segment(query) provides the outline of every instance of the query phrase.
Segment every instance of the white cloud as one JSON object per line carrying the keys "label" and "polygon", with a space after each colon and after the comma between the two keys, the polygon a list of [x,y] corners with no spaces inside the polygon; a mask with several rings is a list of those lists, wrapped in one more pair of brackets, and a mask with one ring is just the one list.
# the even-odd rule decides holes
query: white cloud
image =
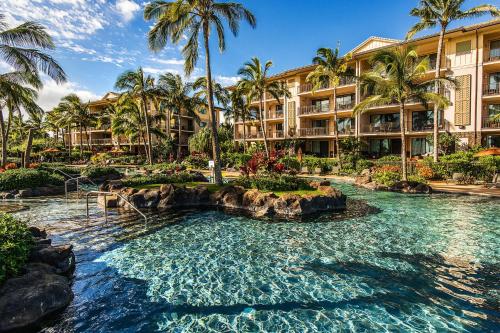
{"label": "white cloud", "polygon": [[127,22],[133,19],[136,13],[140,10],[140,6],[136,3],[134,1],[128,0],[117,0],[115,6],[116,11],[119,13],[123,20],[123,21]]}
{"label": "white cloud", "polygon": [[169,72],[175,74],[179,74],[180,76],[181,72],[179,70],[170,68],[165,68],[147,67],[143,67],[144,72],[155,75]]}
{"label": "white cloud", "polygon": [[0,73],[5,73],[9,72],[14,71],[14,68],[4,61],[2,60],[0,60]]}
{"label": "white cloud", "polygon": [[184,65],[185,61],[181,59],[172,58],[170,59],[162,59],[154,57],[152,57],[149,59],[157,63],[168,65]]}
{"label": "white cloud", "polygon": [[71,41],[67,41],[60,43],[58,46],[65,48],[77,53],[93,55],[97,54],[97,51],[95,50],[84,47]]}
{"label": "white cloud", "polygon": [[61,98],[71,93],[75,93],[84,101],[95,100],[102,97],[89,90],[80,87],[77,83],[69,81],[63,84],[58,85],[57,83],[49,79],[45,79],[43,89],[39,92],[39,96],[37,102],[40,107],[44,110],[49,111],[59,103]]}
{"label": "white cloud", "polygon": [[235,76],[226,76],[218,75],[215,77],[215,81],[216,81],[222,85],[224,86],[228,86],[236,84],[240,78],[241,77]]}

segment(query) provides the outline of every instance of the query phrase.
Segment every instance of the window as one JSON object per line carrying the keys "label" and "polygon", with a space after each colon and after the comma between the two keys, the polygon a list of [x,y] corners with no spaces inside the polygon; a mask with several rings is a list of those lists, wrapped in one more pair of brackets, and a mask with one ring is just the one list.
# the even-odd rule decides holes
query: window
{"label": "window", "polygon": [[488,80],[490,90],[495,90],[499,87],[500,83],[500,72],[496,72],[489,75],[489,82]]}
{"label": "window", "polygon": [[283,124],[281,123],[277,123],[275,129],[276,127],[276,131],[283,131]]}
{"label": "window", "polygon": [[354,105],[354,94],[350,94],[352,95],[345,95],[336,97],[336,103],[337,109],[341,109],[340,110],[344,109],[348,109],[353,107]]}
{"label": "window", "polygon": [[500,59],[500,40],[495,40],[497,41],[492,41],[490,44],[490,60],[493,60]]}
{"label": "window", "polygon": [[464,75],[462,76],[457,76],[456,79],[457,84],[455,98],[455,125],[460,126],[470,125],[471,121],[471,117],[470,113],[471,105],[470,97],[471,93],[471,75]]}
{"label": "window", "polygon": [[421,156],[429,154],[432,152],[432,145],[428,142],[426,138],[413,138],[411,142],[411,155],[414,156]]}
{"label": "window", "polygon": [[456,54],[460,55],[462,54],[466,54],[470,53],[471,49],[471,41],[470,40],[466,41],[460,42],[456,44]]}
{"label": "window", "polygon": [[382,125],[391,124],[394,128],[398,128],[400,127],[399,118],[399,113],[395,113],[391,114],[387,114],[371,115],[370,118],[370,124],[374,127],[380,126]]}
{"label": "window", "polygon": [[496,147],[500,147],[500,135],[489,135],[485,137],[485,146],[489,148]]}
{"label": "window", "polygon": [[329,99],[322,99],[320,100],[314,100],[312,101],[312,105],[317,109],[323,112],[325,112],[329,111]]}
{"label": "window", "polygon": [[199,113],[202,114],[206,114],[207,113],[206,109],[203,108],[199,110]]}
{"label": "window", "polygon": [[276,110],[277,114],[279,112],[283,112],[283,106],[282,104],[278,104],[277,106],[276,104]]}
{"label": "window", "polygon": [[488,105],[488,115],[489,117],[493,117],[499,114],[500,114],[500,104],[492,104]]}
{"label": "window", "polygon": [[323,128],[327,127],[327,120],[313,120],[312,122],[312,126],[313,128],[317,128],[318,127]]}
{"label": "window", "polygon": [[378,156],[382,155],[393,154],[401,154],[401,139],[371,139],[368,146],[369,152],[372,155]]}
{"label": "window", "polygon": [[[434,115],[433,110],[427,110],[429,111],[424,111],[412,112],[412,130],[417,131],[428,130],[432,129],[434,125],[433,121]],[[438,116],[438,122],[441,118],[441,113],[439,113]]]}
{"label": "window", "polygon": [[339,120],[338,118],[338,123],[337,125],[339,133],[349,133],[354,130],[355,126],[355,119],[353,118],[340,118]]}
{"label": "window", "polygon": [[201,121],[199,124],[201,128],[203,128],[207,126],[207,122]]}

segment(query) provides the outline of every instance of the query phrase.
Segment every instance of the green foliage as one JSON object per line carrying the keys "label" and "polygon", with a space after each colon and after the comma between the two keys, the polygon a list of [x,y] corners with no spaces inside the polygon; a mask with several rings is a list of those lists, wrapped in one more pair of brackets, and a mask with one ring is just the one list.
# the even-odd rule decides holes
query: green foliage
{"label": "green foliage", "polygon": [[364,159],[361,158],[356,161],[356,165],[355,169],[358,174],[359,174],[364,170],[373,167],[374,163],[371,161]]}
{"label": "green foliage", "polygon": [[281,159],[280,162],[284,164],[287,170],[291,170],[296,172],[300,172],[301,170],[301,164],[297,158],[295,157],[290,157],[286,156]]}
{"label": "green foliage", "polygon": [[417,175],[408,175],[407,180],[408,178],[408,181],[418,182],[420,183],[427,184],[427,179],[424,178],[424,177]]}
{"label": "green foliage", "polygon": [[335,160],[326,158],[322,158],[311,156],[305,156],[302,163],[307,169],[310,174],[314,173],[314,171],[318,168],[319,168],[321,173],[326,173],[331,171],[333,166],[337,165],[339,161]]}
{"label": "green foliage", "polygon": [[105,167],[91,166],[86,168],[82,170],[82,175],[90,178],[93,179],[101,177],[110,176],[112,175],[121,176],[121,174],[117,169],[110,167]]}
{"label": "green foliage", "polygon": [[[387,155],[382,157],[377,160],[377,164],[382,164],[386,162],[397,162],[401,162],[401,156],[399,155]],[[393,163],[389,163],[391,164]]]}
{"label": "green foliage", "polygon": [[[212,152],[212,140],[211,142],[212,132],[210,127],[206,127],[201,129],[190,137],[188,142],[189,150],[190,152],[203,153],[207,155],[211,156]],[[221,152],[225,153],[234,151],[234,146],[233,129],[229,126],[225,125],[221,125],[218,130],[219,143],[221,148]]]}
{"label": "green foliage", "polygon": [[44,170],[38,169],[23,169],[8,170],[0,174],[0,191],[7,191],[11,190],[31,188],[50,185],[60,185],[64,184],[64,176]]}
{"label": "green foliage", "polygon": [[90,161],[92,164],[99,165],[105,165],[107,161],[111,159],[113,157],[108,153],[98,153],[98,154],[91,156]]}
{"label": "green foliage", "polygon": [[209,158],[206,154],[195,153],[193,152],[182,161],[182,164],[189,168],[196,169],[206,169],[208,168],[208,164]]}
{"label": "green foliage", "polygon": [[0,213],[0,284],[7,278],[16,275],[19,271],[19,270],[26,261],[33,243],[32,236],[27,226],[24,222],[18,220],[9,214]]}
{"label": "green foliage", "polygon": [[399,172],[391,171],[376,171],[372,177],[374,181],[380,184],[391,187],[395,183],[401,179],[400,174]]}
{"label": "green foliage", "polygon": [[235,152],[226,152],[221,154],[221,159],[222,163],[221,163],[223,166],[237,168],[242,166],[247,164],[246,163],[252,158],[252,155],[248,154],[241,153]]}
{"label": "green foliage", "polygon": [[145,176],[136,176],[122,180],[125,187],[134,187],[151,184],[163,184],[182,183],[186,183],[195,181],[195,176],[187,172],[178,172],[170,175],[160,174]]}
{"label": "green foliage", "polygon": [[[438,150],[440,153],[447,154],[451,154],[455,149],[458,145],[460,141],[458,137],[454,134],[446,132],[444,133],[440,133],[438,137]],[[426,141],[430,143],[432,146],[433,142],[433,136],[431,133],[430,135],[426,137]]]}
{"label": "green foliage", "polygon": [[79,149],[73,149],[71,153],[71,156],[72,160],[78,160],[82,159],[85,160],[89,160],[93,154],[92,151],[84,150],[81,153]]}
{"label": "green foliage", "polygon": [[43,169],[47,169],[49,172],[62,175],[62,173],[55,171],[54,170],[54,169],[58,169],[67,174],[72,176],[75,175],[80,175],[81,171],[81,169],[80,168],[72,167],[68,166],[63,163],[51,163],[45,162],[41,164],[41,168]]}
{"label": "green foliage", "polygon": [[283,174],[279,175],[275,174],[271,174],[269,175],[259,175],[252,177],[239,177],[234,183],[245,188],[250,188],[257,189],[263,191],[285,191],[308,190],[312,189],[306,180],[294,176]]}
{"label": "green foliage", "polygon": [[186,168],[185,164],[174,161],[170,163],[161,163],[150,165],[145,166],[145,169],[150,171],[154,171],[158,170],[164,172],[171,172],[185,170]]}

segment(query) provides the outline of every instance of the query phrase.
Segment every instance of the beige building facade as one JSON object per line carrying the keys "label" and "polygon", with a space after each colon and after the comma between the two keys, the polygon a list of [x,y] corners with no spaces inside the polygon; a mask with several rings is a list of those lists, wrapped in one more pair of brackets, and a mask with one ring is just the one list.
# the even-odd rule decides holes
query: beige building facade
{"label": "beige building facade", "polygon": [[[353,108],[362,98],[359,84],[353,79],[343,80],[336,89],[336,100],[333,99],[333,89],[327,86],[313,92],[311,84],[306,81],[307,75],[314,69],[314,65],[294,69],[272,76],[270,80],[285,81],[291,94],[291,98],[281,98],[279,102],[270,96],[265,97],[264,127],[272,148],[282,147],[287,140],[299,140],[303,152],[325,157],[335,156],[335,137],[334,110],[337,110],[339,138],[354,137],[361,139],[366,155],[375,157],[386,154],[399,154],[404,146],[410,157],[430,154],[432,148],[426,139],[433,129],[433,105],[426,107],[418,103],[409,103],[405,110],[407,142],[402,144],[400,139],[399,108],[397,104],[374,107],[360,115],[353,115]],[[445,88],[444,92],[451,102],[449,107],[441,111],[440,132],[449,132],[458,136],[463,144],[471,145],[500,146],[500,120],[494,118],[500,111],[500,19],[471,26],[451,30],[446,34],[440,72],[459,83],[457,88]],[[377,37],[370,37],[351,51],[352,59],[350,66],[358,76],[370,69],[369,59],[379,49],[405,44],[401,41]],[[438,35],[430,35],[410,41],[420,56],[429,56],[431,65],[426,77],[431,78],[435,76]],[[259,120],[235,121],[235,140],[239,143],[243,142],[244,125],[246,134],[246,142],[263,142]],[[251,108],[258,109],[258,101],[252,101]],[[259,113],[253,111],[256,119]]]}

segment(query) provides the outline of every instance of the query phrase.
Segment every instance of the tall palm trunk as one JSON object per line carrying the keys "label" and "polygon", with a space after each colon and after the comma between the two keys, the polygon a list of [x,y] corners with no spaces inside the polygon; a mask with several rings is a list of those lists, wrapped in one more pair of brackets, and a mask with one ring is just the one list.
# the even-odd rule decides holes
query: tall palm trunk
{"label": "tall palm trunk", "polygon": [[80,138],[79,142],[80,148],[80,157],[82,160],[83,156],[83,140],[82,129],[83,131],[82,123],[80,123],[80,132],[79,130]]}
{"label": "tall palm trunk", "polygon": [[[437,103],[434,103],[433,118],[433,158],[434,162],[438,162],[439,156],[438,157],[439,150],[438,152],[439,134],[439,123],[438,119],[439,107]],[[444,36],[446,28],[447,27],[443,26],[440,32],[438,46],[436,64],[435,79],[440,79],[441,59],[442,51],[444,43]],[[439,95],[439,85],[440,87],[439,81],[435,82],[434,92]]]}
{"label": "tall palm trunk", "polygon": [[30,158],[32,147],[32,143],[34,132],[34,128],[29,128],[27,142],[24,157],[24,161],[23,165],[26,169],[29,166],[30,162]]}
{"label": "tall palm trunk", "polygon": [[85,124],[84,129],[86,137],[87,147],[89,151],[93,150],[91,148],[91,141],[89,135],[88,129],[86,125]]}
{"label": "tall palm trunk", "polygon": [[7,142],[6,131],[2,108],[0,108],[0,133],[2,141],[2,154],[1,158],[2,166],[4,166],[7,162]]}
{"label": "tall palm trunk", "polygon": [[150,128],[149,122],[149,118],[147,112],[147,102],[146,98],[143,93],[142,96],[142,104],[143,112],[145,120],[146,133],[147,141],[147,152],[149,164],[152,165],[153,161],[152,160],[152,146]]}
{"label": "tall palm trunk", "polygon": [[216,113],[214,108],[212,80],[210,60],[209,37],[209,26],[206,22],[203,27],[205,55],[206,69],[207,91],[207,96],[209,113],[211,117],[212,139],[212,144],[214,163],[214,178],[216,185],[222,185],[223,183],[220,159],[220,148],[218,134],[218,129],[217,118]]}
{"label": "tall palm trunk", "polygon": [[263,113],[262,108],[263,110],[263,94],[261,94],[259,103],[259,115],[261,127],[262,134],[263,134],[264,143],[266,155],[267,158],[271,157],[270,156],[268,146],[266,131],[266,129],[264,126]]}
{"label": "tall palm trunk", "polygon": [[72,143],[72,139],[71,135],[72,135],[71,131],[71,127],[72,126],[68,125],[68,151],[69,161],[71,164],[71,159]]}
{"label": "tall palm trunk", "polygon": [[178,110],[178,146],[177,159],[180,160],[181,156],[181,123],[181,119],[180,110]]}
{"label": "tall palm trunk", "polygon": [[401,149],[402,171],[402,180],[405,181],[407,180],[407,171],[406,150],[406,139],[405,118],[405,103],[403,102],[401,103],[400,104],[400,119],[401,141]]}
{"label": "tall palm trunk", "polygon": [[242,115],[243,131],[243,150],[245,154],[246,152],[246,128],[245,115]]}

